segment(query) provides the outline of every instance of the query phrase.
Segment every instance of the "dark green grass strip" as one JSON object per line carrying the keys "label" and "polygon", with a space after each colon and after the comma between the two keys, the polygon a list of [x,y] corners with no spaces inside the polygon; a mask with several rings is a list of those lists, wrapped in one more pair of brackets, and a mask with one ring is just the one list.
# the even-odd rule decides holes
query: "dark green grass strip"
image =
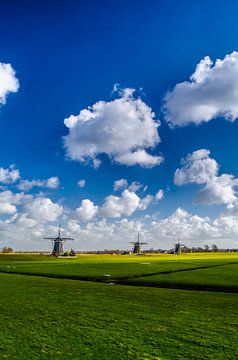
{"label": "dark green grass strip", "polygon": [[200,291],[220,292],[233,293],[238,293],[238,286],[214,285],[197,284],[179,283],[171,283],[173,282],[167,283],[152,283],[144,281],[137,282],[129,281],[131,280],[120,281],[120,280],[116,282],[116,284],[121,285],[137,286],[148,287],[158,288],[175,289],[185,290]]}

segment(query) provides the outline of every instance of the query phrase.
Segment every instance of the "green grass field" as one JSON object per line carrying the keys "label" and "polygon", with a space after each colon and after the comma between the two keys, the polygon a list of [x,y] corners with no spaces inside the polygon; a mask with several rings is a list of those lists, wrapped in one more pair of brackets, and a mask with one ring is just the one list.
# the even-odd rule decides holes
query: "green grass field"
{"label": "green grass field", "polygon": [[51,257],[32,255],[0,255],[0,359],[161,359],[215,359],[238,359],[238,353],[238,266],[238,254],[232,253],[207,254],[144,256],[80,255],[73,259],[58,259]]}
{"label": "green grass field", "polygon": [[69,259],[50,257],[52,256],[28,255],[0,255],[0,271],[7,272],[34,275],[47,275],[51,276],[83,280],[96,280],[100,281],[109,280],[107,275],[110,275],[110,280],[124,280],[145,275],[157,275],[161,273],[172,272],[201,268],[221,266],[232,263],[238,264],[238,255],[235,253],[221,253],[209,254],[187,254],[179,256],[171,255],[149,256],[137,256],[131,255],[127,256],[97,255],[80,255],[75,258]]}

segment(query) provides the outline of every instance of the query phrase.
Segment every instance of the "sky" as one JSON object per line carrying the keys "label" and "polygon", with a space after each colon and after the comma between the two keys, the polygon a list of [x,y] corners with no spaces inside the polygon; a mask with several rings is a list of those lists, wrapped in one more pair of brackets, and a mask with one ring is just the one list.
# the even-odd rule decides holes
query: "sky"
{"label": "sky", "polygon": [[179,237],[187,246],[200,246],[216,244],[221,248],[238,248],[238,161],[237,157],[238,111],[238,5],[237,1],[172,1],[72,1],[0,1],[0,247],[10,246],[17,250],[50,250],[51,244],[43,237],[57,235],[58,223],[62,226],[63,235],[75,238],[65,246],[77,250],[130,249],[130,242],[136,240],[138,230],[142,240],[148,242],[147,248],[171,248]]}

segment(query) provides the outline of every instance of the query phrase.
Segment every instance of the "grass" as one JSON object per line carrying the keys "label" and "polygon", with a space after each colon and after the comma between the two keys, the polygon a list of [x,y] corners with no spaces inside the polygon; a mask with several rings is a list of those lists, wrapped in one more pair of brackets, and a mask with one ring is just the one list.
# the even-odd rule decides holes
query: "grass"
{"label": "grass", "polygon": [[129,280],[131,284],[135,283],[137,285],[152,286],[169,287],[191,289],[209,290],[218,291],[218,290],[223,291],[238,292],[238,264],[233,264],[229,265],[225,265],[214,267],[209,267],[204,269],[190,270],[185,271],[181,272],[174,272],[169,274],[165,274],[155,275],[143,277],[138,277],[134,279]]}
{"label": "grass", "polygon": [[59,279],[48,279],[36,277],[2,274],[1,278],[0,317],[0,358],[19,359],[158,359],[237,359],[238,299],[236,295],[220,293],[204,293],[188,291],[121,286],[117,286]]}
{"label": "grass", "polygon": [[[10,272],[11,274],[0,273],[0,359],[81,359],[127,359],[200,360],[238,359],[238,295],[233,292],[238,285],[238,254],[219,254],[197,254],[177,256],[168,255],[158,256],[79,256],[75,259],[57,259],[50,257],[27,255],[0,255],[0,271]],[[197,285],[197,291],[160,288],[155,287],[178,287],[185,284],[188,290]],[[110,285],[111,281],[130,282],[136,286]],[[73,280],[74,277],[109,282],[101,283]],[[199,286],[204,288],[213,286],[213,291],[199,291]],[[59,279],[31,275],[61,276],[66,278]],[[229,293],[221,292],[226,285],[229,289]],[[104,274],[112,274],[110,279],[103,278]],[[28,276],[19,275],[13,272],[23,273],[27,272]],[[146,283],[151,287],[142,287]],[[160,275],[149,275],[157,272]]]}
{"label": "grass", "polygon": [[150,275],[168,272],[174,272],[180,270],[192,269],[200,267],[207,267],[232,263],[238,263],[238,254],[232,253],[216,254],[197,254],[177,256],[172,255],[152,256],[135,256],[131,255],[127,256],[97,255],[80,255],[74,259],[58,259],[48,256],[30,255],[28,259],[26,255],[0,255],[0,271],[17,273],[21,274],[38,275],[45,275],[74,279],[102,281],[109,278],[104,275],[110,275],[110,280],[125,279],[146,275]]}

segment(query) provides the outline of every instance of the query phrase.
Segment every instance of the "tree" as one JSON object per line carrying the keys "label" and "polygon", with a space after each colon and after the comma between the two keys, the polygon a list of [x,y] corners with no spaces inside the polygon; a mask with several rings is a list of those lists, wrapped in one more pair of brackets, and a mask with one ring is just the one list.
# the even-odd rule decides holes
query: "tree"
{"label": "tree", "polygon": [[213,252],[217,252],[218,250],[218,248],[216,244],[213,244],[212,246],[212,250]]}
{"label": "tree", "polygon": [[71,250],[69,254],[69,256],[75,256],[76,255],[74,250],[71,248]]}
{"label": "tree", "polygon": [[2,253],[12,253],[13,251],[14,250],[10,247],[5,246],[5,247],[2,248]]}
{"label": "tree", "polygon": [[204,247],[205,251],[208,252],[209,250],[209,246],[206,244]]}

